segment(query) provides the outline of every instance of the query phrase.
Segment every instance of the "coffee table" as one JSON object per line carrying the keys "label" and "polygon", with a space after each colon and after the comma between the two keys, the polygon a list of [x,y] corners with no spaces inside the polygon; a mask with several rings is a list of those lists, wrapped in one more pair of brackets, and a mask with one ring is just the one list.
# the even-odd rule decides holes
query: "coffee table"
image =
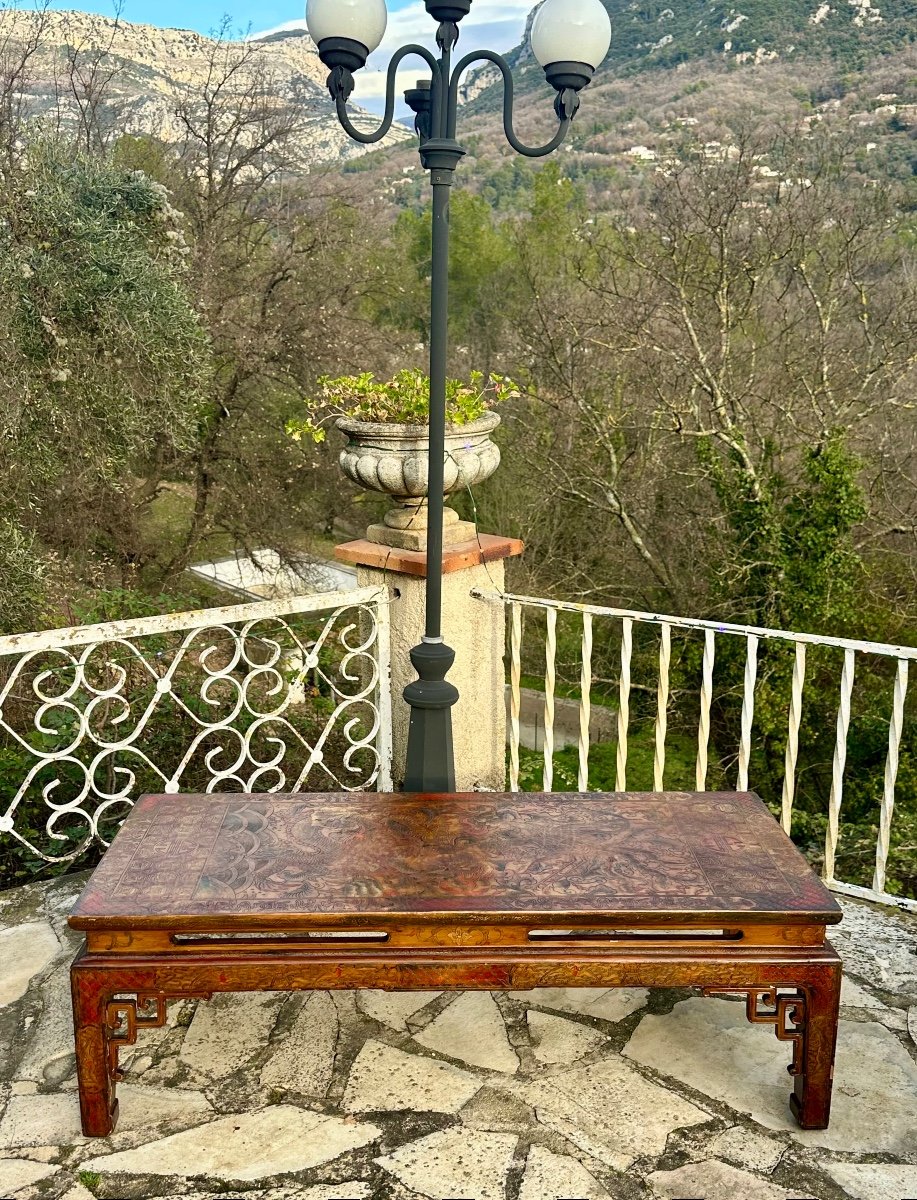
{"label": "coffee table", "polygon": [[777,1037],[791,1044],[792,1110],[802,1128],[819,1129],[828,1125],[840,990],[840,961],[824,934],[842,916],[839,907],[762,803],[752,794],[487,794],[425,795],[362,794],[146,796],[132,810],[76,905],[69,924],[87,937],[71,971],[82,1129],[87,1136],[107,1136],[117,1121],[118,1050],[135,1042],[139,1029],[164,1025],[169,1000],[226,992],[299,989],[526,990],[538,987],[693,987],[707,994],[744,993],[750,1021],[773,1025]]}

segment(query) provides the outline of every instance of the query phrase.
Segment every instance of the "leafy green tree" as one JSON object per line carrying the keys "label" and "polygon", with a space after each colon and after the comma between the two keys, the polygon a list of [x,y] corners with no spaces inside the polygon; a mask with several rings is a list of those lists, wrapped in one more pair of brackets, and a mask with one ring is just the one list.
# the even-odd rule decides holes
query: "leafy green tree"
{"label": "leafy green tree", "polygon": [[185,258],[181,228],[162,188],[140,175],[49,143],[37,143],[2,184],[3,225],[0,229],[0,294],[7,318],[0,339],[0,381],[2,417],[0,504],[8,551],[25,570],[25,545],[35,546],[32,585],[0,592],[0,625],[9,630],[35,619],[41,582],[41,546],[62,556],[104,555],[129,570],[132,520],[145,499],[145,479],[151,464],[175,458],[189,446],[209,373],[208,339],[185,287]]}
{"label": "leafy green tree", "polygon": [[[450,330],[453,341],[453,353],[472,352],[471,368],[486,374],[497,368],[506,339],[506,313],[514,301],[516,282],[512,239],[508,227],[494,219],[492,209],[483,197],[457,188],[450,204],[451,257],[450,262]],[[419,337],[427,337],[429,325],[429,290],[431,267],[431,219],[429,213],[408,211],[398,216],[391,245],[383,256],[385,273],[400,279],[393,293],[379,297],[373,308],[378,318],[397,328],[413,330]]]}

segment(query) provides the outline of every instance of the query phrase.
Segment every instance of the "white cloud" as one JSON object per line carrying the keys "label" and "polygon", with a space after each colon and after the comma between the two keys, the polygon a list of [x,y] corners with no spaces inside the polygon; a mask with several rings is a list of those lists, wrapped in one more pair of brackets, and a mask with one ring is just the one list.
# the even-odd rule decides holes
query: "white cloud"
{"label": "white cloud", "polygon": [[[371,56],[366,71],[359,73],[355,98],[368,108],[380,111],[384,104],[387,68],[392,55],[399,47],[409,43],[420,43],[435,52],[436,25],[418,1],[408,7],[390,15],[385,39],[377,52]],[[533,0],[475,0],[472,11],[460,25],[461,37],[455,55],[462,57],[473,50],[485,48],[505,53],[520,43],[524,34],[527,17],[533,6]],[[398,76],[398,95],[428,73],[423,62],[418,58],[406,59]],[[400,101],[397,110],[403,118],[406,110]]]}
{"label": "white cloud", "polygon": [[[390,13],[386,36],[381,46],[370,58],[367,68],[356,75],[357,84],[354,100],[375,111],[381,111],[384,103],[388,63],[397,48],[409,43],[420,43],[435,52],[436,25],[419,0],[415,0],[408,7]],[[461,24],[461,37],[457,51],[459,57],[473,50],[486,48],[504,53],[519,44],[523,36],[528,16],[536,0],[474,0],[471,13]],[[423,62],[417,58],[406,59],[398,75],[399,115],[404,116],[407,111],[400,99],[402,92],[427,73]],[[267,32],[286,31],[305,27],[304,21],[292,21]]]}

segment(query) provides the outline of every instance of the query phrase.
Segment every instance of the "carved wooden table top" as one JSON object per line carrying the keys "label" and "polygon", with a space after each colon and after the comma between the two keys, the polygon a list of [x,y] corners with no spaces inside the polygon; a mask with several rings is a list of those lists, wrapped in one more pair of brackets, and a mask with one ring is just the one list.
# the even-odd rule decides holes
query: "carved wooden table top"
{"label": "carved wooden table top", "polygon": [[422,921],[468,914],[502,914],[508,920],[583,914],[609,921],[687,920],[694,916],[723,921],[835,924],[841,911],[759,798],[751,794],[486,794],[437,796],[358,794],[146,796],[131,812],[77,904],[70,922],[76,929],[286,927],[336,919],[405,914]]}

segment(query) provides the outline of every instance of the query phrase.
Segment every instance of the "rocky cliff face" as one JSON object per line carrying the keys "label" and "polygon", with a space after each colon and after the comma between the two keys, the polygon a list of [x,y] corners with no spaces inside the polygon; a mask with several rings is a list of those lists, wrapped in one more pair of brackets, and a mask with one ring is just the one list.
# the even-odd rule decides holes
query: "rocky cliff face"
{"label": "rocky cliff face", "polygon": [[[603,72],[629,76],[707,59],[733,67],[753,66],[775,61],[830,60],[857,71],[876,58],[897,52],[917,40],[914,0],[732,0],[601,0],[611,17],[613,33],[612,48]],[[508,60],[522,75],[522,91],[543,81],[530,50],[529,35],[538,4],[530,13],[524,41],[507,55]],[[497,106],[500,96],[488,92],[500,80],[496,68],[486,67],[470,75],[462,93],[467,103],[484,97],[484,105]]]}
{"label": "rocky cliff face", "polygon": [[[194,32],[128,23],[86,13],[10,10],[0,12],[0,73],[20,56],[18,48],[38,43],[19,86],[25,116],[67,126],[78,123],[80,105],[71,83],[74,78],[83,103],[98,90],[97,121],[112,132],[152,136],[174,145],[187,134],[179,110],[195,109],[209,86],[233,67],[228,89],[238,95],[254,88],[278,110],[287,107],[294,127],[290,143],[295,166],[301,170],[358,157],[367,151],[340,130],[324,84],[327,74],[306,31],[296,30],[243,42],[209,38]],[[354,122],[358,127],[375,128],[376,117],[354,108]],[[394,144],[411,136],[405,128],[394,129],[386,144]]]}

